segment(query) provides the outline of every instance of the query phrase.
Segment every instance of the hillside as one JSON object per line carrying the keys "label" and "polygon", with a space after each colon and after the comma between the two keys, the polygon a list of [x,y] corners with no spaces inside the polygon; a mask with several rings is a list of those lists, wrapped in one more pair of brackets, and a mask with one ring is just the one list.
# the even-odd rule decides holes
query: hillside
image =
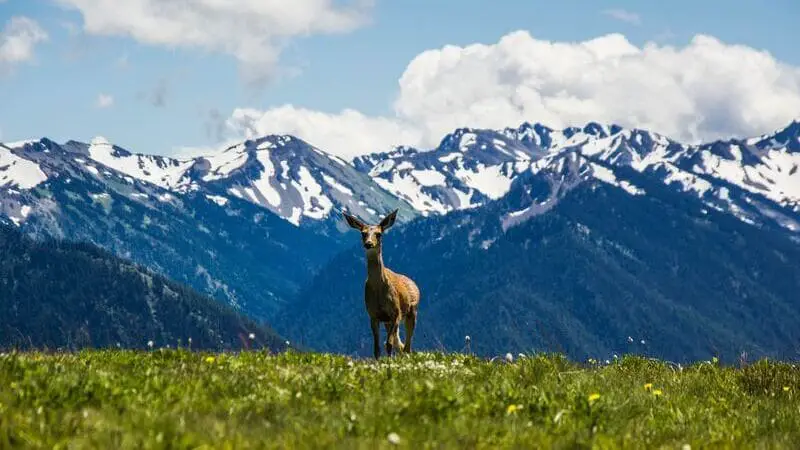
{"label": "hillside", "polygon": [[353,360],[340,356],[289,352],[276,355],[253,352],[211,354],[168,350],[151,352],[109,351],[48,355],[29,353],[0,355],[0,441],[7,447],[55,447],[66,444],[82,448],[269,448],[365,448],[376,449],[401,448],[605,448],[793,448],[800,438],[800,413],[796,405],[800,384],[800,369],[787,363],[759,361],[742,368],[722,366],[706,361],[682,368],[627,355],[607,364],[576,364],[556,355],[515,356],[511,363],[486,361],[463,354],[422,354],[379,362]]}
{"label": "hillside", "polygon": [[0,348],[31,348],[68,349],[109,347],[146,348],[149,340],[156,347],[179,345],[211,349],[234,349],[255,344],[275,349],[283,348],[282,340],[271,330],[239,315],[233,309],[195,291],[112,255],[91,245],[50,240],[35,242],[9,226],[0,224],[0,342]]}

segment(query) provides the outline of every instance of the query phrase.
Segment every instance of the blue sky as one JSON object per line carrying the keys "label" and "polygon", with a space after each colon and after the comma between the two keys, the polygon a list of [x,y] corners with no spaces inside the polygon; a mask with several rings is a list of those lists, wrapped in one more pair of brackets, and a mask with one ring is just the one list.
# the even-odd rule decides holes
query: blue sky
{"label": "blue sky", "polygon": [[[97,134],[135,152],[172,154],[180,147],[212,147],[223,145],[216,131],[237,107],[262,111],[288,104],[309,111],[334,115],[346,108],[356,109],[369,120],[380,117],[396,120],[392,102],[398,95],[398,80],[414,57],[426,50],[451,45],[463,47],[473,43],[494,44],[511,31],[526,30],[534,39],[574,43],[618,32],[637,48],[649,41],[684,48],[697,33],[713,36],[728,46],[738,44],[769,52],[773,58],[792,69],[800,66],[800,48],[795,44],[800,16],[800,3],[790,0],[724,2],[719,0],[654,2],[578,0],[558,2],[528,1],[377,1],[362,11],[368,20],[343,31],[288,37],[276,64],[277,78],[267,83],[253,84],[242,74],[245,70],[235,56],[220,50],[165,44],[149,44],[129,35],[103,35],[84,29],[85,13],[101,14],[103,0],[0,0],[0,27],[7,26],[15,16],[33,19],[49,38],[36,43],[26,61],[7,62],[0,57],[0,140],[6,141],[47,136],[59,141],[74,139],[87,141]],[[732,126],[720,125],[720,132],[745,132],[777,126],[786,114],[762,123],[749,118],[731,118]],[[794,78],[774,89],[796,94],[800,85]],[[342,141],[315,135],[313,130],[307,133],[321,143],[343,146]],[[284,132],[303,130],[302,125],[291,123]],[[418,112],[414,120],[437,121]],[[97,106],[100,95],[106,96],[106,108]],[[272,125],[267,125],[265,131],[281,132]],[[659,119],[642,122],[660,124]],[[79,10],[63,4],[79,5]],[[473,125],[482,124],[479,116]],[[728,108],[743,107],[734,103]]]}

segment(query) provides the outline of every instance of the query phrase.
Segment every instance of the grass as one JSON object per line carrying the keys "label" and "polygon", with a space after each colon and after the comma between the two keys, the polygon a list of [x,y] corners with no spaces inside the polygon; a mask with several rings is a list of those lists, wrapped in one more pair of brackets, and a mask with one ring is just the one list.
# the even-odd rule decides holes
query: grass
{"label": "grass", "polygon": [[512,363],[488,361],[466,355],[426,353],[377,362],[324,354],[288,352],[273,356],[258,350],[236,354],[215,354],[175,350],[137,351],[97,350],[63,354],[11,353],[0,355],[0,448],[370,448],[685,448],[790,448],[800,441],[800,369],[791,364],[761,360],[743,368],[723,367],[711,361],[682,368],[629,355],[607,365],[573,363],[555,354],[518,358]]}

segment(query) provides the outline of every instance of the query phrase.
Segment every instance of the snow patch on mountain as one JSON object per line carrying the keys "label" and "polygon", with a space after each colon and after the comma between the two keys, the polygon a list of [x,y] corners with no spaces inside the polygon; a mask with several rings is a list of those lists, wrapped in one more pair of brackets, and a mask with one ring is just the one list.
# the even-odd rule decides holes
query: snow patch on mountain
{"label": "snow patch on mountain", "polygon": [[209,166],[208,172],[200,179],[207,182],[221,179],[229,176],[233,171],[242,167],[248,158],[247,153],[242,151],[235,151],[238,149],[229,149],[212,156],[206,156],[200,159],[208,162]]}
{"label": "snow patch on mountain", "polygon": [[[258,151],[256,153],[256,158],[259,163],[261,163],[264,169],[259,178],[255,180],[252,185],[266,200],[271,205],[275,207],[279,206],[281,202],[281,194],[271,185],[271,181],[275,176],[276,172],[275,167],[271,160],[269,151],[260,146]],[[257,203],[262,203],[259,201],[254,201]]]}
{"label": "snow patch on mountain", "polygon": [[207,198],[220,206],[225,206],[229,203],[229,199],[225,197],[217,195],[212,195],[206,194],[206,198]]}
{"label": "snow patch on mountain", "polygon": [[800,165],[800,154],[793,154],[786,151],[772,148],[762,155],[759,163],[751,165],[742,163],[742,151],[740,146],[733,144],[730,149],[734,151],[732,159],[728,159],[704,149],[700,153],[701,162],[691,168],[697,173],[706,174],[731,183],[751,192],[760,194],[784,206],[797,206],[800,202],[800,174],[797,169]]}
{"label": "snow patch on mountain", "polygon": [[644,190],[635,186],[631,183],[625,180],[618,180],[613,171],[605,167],[595,163],[590,163],[594,177],[599,180],[612,185],[620,187],[627,192],[633,195],[641,195],[646,194]]}
{"label": "snow patch on mountain", "polygon": [[88,149],[89,157],[93,160],[115,170],[131,176],[136,179],[142,180],[154,184],[163,188],[168,189],[178,186],[185,173],[193,164],[193,160],[182,161],[170,158],[150,155],[133,154],[116,147],[103,137],[98,136],[92,139]]}
{"label": "snow patch on mountain", "polygon": [[19,189],[30,189],[47,180],[47,176],[36,162],[20,157],[10,151],[11,148],[19,148],[23,145],[6,145],[0,147],[0,187],[15,187]]}
{"label": "snow patch on mountain", "polygon": [[487,167],[483,165],[479,165],[476,170],[458,169],[454,175],[468,186],[480,192],[493,200],[500,198],[507,193],[517,171],[509,169],[508,165],[504,166],[499,165]]}

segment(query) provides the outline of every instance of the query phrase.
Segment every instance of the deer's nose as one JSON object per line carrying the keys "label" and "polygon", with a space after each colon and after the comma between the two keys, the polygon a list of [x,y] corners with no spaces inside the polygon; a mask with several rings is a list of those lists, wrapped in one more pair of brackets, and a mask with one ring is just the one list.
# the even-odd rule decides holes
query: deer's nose
{"label": "deer's nose", "polygon": [[374,248],[375,246],[374,242],[368,241],[364,243],[364,247],[368,249]]}

